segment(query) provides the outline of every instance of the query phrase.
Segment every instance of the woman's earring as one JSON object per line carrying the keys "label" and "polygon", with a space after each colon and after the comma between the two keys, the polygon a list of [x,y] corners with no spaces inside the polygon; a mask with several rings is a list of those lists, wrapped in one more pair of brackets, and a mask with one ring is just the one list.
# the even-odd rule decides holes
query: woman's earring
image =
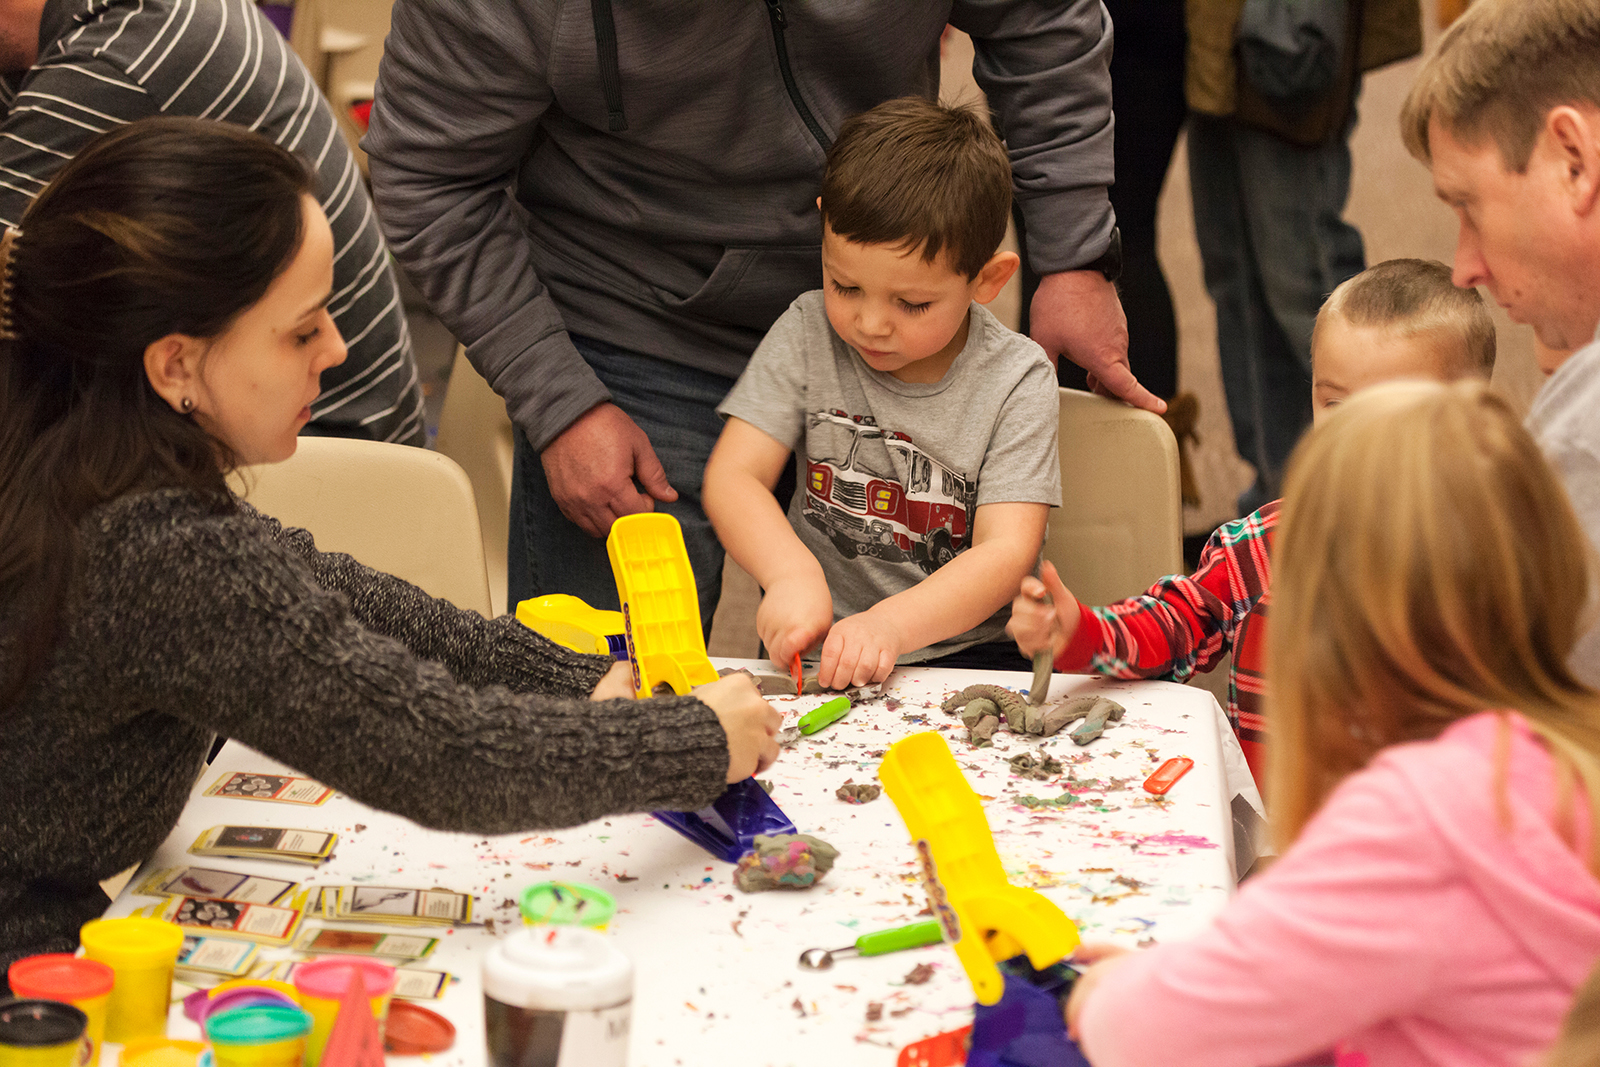
{"label": "woman's earring", "polygon": [[194,401],[188,397],[183,397],[180,402],[180,408],[183,413],[187,414],[193,411],[194,407]]}

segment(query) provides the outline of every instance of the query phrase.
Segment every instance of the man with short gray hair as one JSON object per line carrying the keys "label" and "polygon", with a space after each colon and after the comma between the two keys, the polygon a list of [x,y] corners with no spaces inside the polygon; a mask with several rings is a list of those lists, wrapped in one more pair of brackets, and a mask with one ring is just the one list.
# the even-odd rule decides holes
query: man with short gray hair
{"label": "man with short gray hair", "polygon": [[[1600,545],[1600,244],[1600,5],[1591,0],[1481,0],[1447,32],[1414,84],[1400,118],[1407,149],[1430,167],[1438,196],[1455,211],[1460,225],[1453,280],[1459,287],[1483,286],[1515,321],[1531,325],[1547,352],[1540,367],[1548,376],[1526,421],[1561,478],[1590,539]],[[1600,688],[1600,627],[1581,637],[1569,663],[1578,680]]]}

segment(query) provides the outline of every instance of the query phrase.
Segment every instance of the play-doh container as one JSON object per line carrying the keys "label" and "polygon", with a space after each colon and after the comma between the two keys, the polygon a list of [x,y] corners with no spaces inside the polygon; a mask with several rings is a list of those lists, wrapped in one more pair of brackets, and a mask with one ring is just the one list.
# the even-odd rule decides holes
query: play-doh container
{"label": "play-doh container", "polygon": [[139,1038],[126,1043],[121,1050],[120,1067],[195,1067],[205,1046],[202,1042],[160,1038]]}
{"label": "play-doh container", "polygon": [[18,998],[68,1002],[86,1015],[90,1063],[97,1062],[105,1030],[107,1005],[113,989],[114,973],[108,964],[67,954],[47,954],[23,958],[13,963],[6,973],[12,992]]}
{"label": "play-doh container", "polygon": [[294,986],[300,995],[302,1007],[311,1015],[313,1026],[306,1042],[304,1064],[308,1067],[316,1067],[333,1029],[341,1001],[349,987],[352,969],[360,974],[371,1012],[377,1023],[381,1037],[396,979],[393,967],[375,960],[352,957],[329,956],[299,964],[293,974]]}
{"label": "play-doh container", "polygon": [[629,1039],[633,977],[632,963],[606,936],[575,925],[523,928],[495,943],[483,961],[483,984],[486,1042],[490,1067],[527,1067],[531,1065],[582,1064],[586,1067],[626,1067]]}
{"label": "play-doh container", "polygon": [[302,1009],[286,1004],[258,1004],[217,1012],[208,1016],[204,1029],[213,1051],[216,1067],[300,1067],[304,1059],[307,1036],[314,1026],[312,1017]]}
{"label": "play-doh container", "polygon": [[80,935],[85,957],[109,965],[115,973],[115,983],[107,1005],[104,1039],[122,1044],[135,1037],[165,1036],[173,973],[185,937],[181,928],[172,923],[144,917],[93,920],[81,927]]}
{"label": "play-doh container", "polygon": [[26,999],[0,999],[0,1067],[81,1067],[88,1062],[87,1019],[83,1012],[69,1004],[50,1000]]}

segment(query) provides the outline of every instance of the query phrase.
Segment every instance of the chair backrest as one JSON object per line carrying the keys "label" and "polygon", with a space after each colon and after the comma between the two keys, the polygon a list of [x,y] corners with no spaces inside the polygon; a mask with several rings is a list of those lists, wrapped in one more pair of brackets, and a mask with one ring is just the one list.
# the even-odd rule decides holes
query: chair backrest
{"label": "chair backrest", "polygon": [[497,615],[516,608],[506,604],[507,537],[513,465],[513,428],[504,403],[466,358],[464,350],[458,346],[440,414],[436,450],[454,460],[468,474],[478,505],[483,554],[488,566],[491,596]]}
{"label": "chair backrest", "polygon": [[1166,423],[1154,414],[1084,392],[1062,388],[1059,392],[1062,507],[1052,514],[1044,556],[1055,564],[1069,590],[1085,604],[1102,605],[1141,593],[1158,577],[1182,571],[1182,514],[1177,443]]}
{"label": "chair backrest", "polygon": [[398,576],[437,597],[488,616],[492,610],[473,487],[460,467],[444,455],[411,446],[335,438],[301,437],[295,455],[283,463],[246,467],[235,475],[234,487],[255,507],[285,524],[310,530],[320,550],[346,553],[369,567]]}

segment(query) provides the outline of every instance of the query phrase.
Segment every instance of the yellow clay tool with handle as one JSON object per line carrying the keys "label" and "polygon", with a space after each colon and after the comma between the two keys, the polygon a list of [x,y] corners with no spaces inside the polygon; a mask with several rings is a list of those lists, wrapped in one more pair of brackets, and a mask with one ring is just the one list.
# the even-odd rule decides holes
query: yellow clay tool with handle
{"label": "yellow clay tool with handle", "polygon": [[621,638],[625,630],[623,615],[619,612],[593,608],[580,598],[566,594],[553,594],[538,598],[526,600],[517,605],[516,616],[518,621],[560,645],[582,653],[616,656],[620,650],[611,641]]}
{"label": "yellow clay tool with handle", "polygon": [[643,513],[620,517],[613,524],[606,543],[621,603],[636,696],[647,699],[662,682],[681,695],[689,694],[691,687],[716,681],[718,676],[708,657],[702,633],[696,586],[678,520],[664,513]]}
{"label": "yellow clay tool with handle", "polygon": [[979,1004],[992,1005],[1000,1000],[1005,984],[996,963],[1025,952],[1035,968],[1043,969],[1064,959],[1080,943],[1077,928],[1053,902],[1031,889],[1012,886],[1006,878],[978,797],[962,775],[941,734],[925,731],[891,745],[879,768],[880,780],[905,822],[920,859],[929,900],[949,942],[966,971]]}

